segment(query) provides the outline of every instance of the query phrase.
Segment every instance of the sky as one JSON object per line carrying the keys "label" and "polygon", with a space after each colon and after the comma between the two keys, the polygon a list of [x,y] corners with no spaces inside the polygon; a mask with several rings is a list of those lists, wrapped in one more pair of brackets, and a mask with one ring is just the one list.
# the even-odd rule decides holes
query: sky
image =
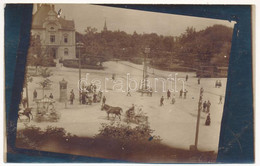
{"label": "sky", "polygon": [[[108,7],[95,5],[81,4],[55,4],[55,10],[63,9],[61,16],[71,20],[73,19],[75,22],[75,30],[83,34],[85,29],[89,26],[97,28],[98,32],[99,32],[103,29],[105,20],[106,20],[107,28],[112,31],[119,30],[124,31],[129,34],[133,34],[135,30],[138,34],[147,33],[156,33],[160,35],[164,35],[177,36],[185,32],[186,28],[193,26],[197,31],[202,30],[209,26],[216,24],[221,24],[230,27],[234,27],[234,22],[224,21],[226,20],[209,19],[187,16],[168,14],[153,12],[142,11],[129,9],[124,9],[112,7]],[[34,10],[35,13],[35,7]]]}

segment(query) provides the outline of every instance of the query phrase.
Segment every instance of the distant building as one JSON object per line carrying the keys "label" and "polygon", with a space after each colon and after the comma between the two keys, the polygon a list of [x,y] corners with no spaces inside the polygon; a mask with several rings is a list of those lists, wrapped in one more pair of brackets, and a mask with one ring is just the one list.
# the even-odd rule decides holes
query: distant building
{"label": "distant building", "polygon": [[37,10],[33,15],[32,26],[31,33],[40,39],[42,46],[45,51],[45,54],[51,56],[55,59],[75,59],[76,57],[75,42],[75,25],[73,20],[66,20],[65,17],[58,17],[58,15],[56,11],[55,10],[54,5],[46,4],[37,4]]}
{"label": "distant building", "polygon": [[228,67],[217,67],[218,71],[218,75],[221,77],[227,77],[228,73]]}
{"label": "distant building", "polygon": [[227,77],[228,73],[228,67],[224,67],[210,66],[200,66],[196,72],[197,77]]}

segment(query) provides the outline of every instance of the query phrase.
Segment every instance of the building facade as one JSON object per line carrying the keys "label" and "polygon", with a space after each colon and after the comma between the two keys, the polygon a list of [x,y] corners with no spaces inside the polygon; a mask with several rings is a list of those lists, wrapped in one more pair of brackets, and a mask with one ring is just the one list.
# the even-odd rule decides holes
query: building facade
{"label": "building facade", "polygon": [[66,20],[65,17],[59,17],[55,9],[54,5],[45,4],[39,5],[41,4],[37,4],[37,8],[35,13],[33,15],[31,34],[36,36],[36,37],[40,39],[42,47],[44,51],[44,54],[47,55],[51,56],[55,59],[59,60],[60,59],[64,60],[65,59],[74,59],[76,58],[75,31],[75,25],[73,20]]}

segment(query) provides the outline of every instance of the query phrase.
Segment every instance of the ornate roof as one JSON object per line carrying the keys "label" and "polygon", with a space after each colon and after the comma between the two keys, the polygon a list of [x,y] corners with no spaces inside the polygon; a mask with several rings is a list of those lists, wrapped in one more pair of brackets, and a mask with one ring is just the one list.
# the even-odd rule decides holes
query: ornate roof
{"label": "ornate roof", "polygon": [[60,18],[57,17],[57,13],[54,9],[54,5],[47,4],[43,4],[41,5],[37,5],[37,11],[33,15],[32,24],[32,28],[43,28],[43,25],[51,14],[53,17],[53,13],[55,13],[55,19],[61,24],[61,28],[67,30],[73,30],[75,29],[75,25],[73,20],[67,20],[63,18],[60,17]]}

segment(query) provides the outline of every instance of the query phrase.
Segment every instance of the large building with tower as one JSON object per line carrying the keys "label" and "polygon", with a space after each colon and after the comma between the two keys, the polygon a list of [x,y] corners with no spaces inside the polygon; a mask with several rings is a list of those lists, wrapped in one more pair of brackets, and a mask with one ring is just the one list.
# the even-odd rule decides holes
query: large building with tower
{"label": "large building with tower", "polygon": [[38,38],[39,38],[44,51],[47,55],[51,56],[55,59],[74,59],[76,58],[75,29],[75,25],[73,20],[66,20],[64,16],[59,17],[55,9],[54,5],[44,4],[37,4],[36,8],[36,12],[33,15],[32,26],[31,31],[32,35],[34,35]]}

